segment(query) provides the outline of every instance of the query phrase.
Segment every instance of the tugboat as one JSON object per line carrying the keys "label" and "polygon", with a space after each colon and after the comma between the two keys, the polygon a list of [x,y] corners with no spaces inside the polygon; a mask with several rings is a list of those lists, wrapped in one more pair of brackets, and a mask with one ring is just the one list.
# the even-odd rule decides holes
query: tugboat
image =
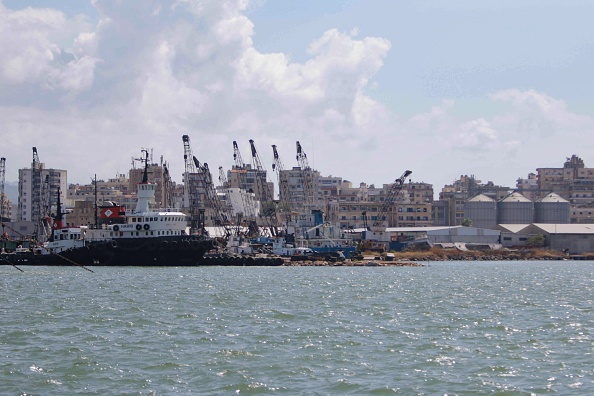
{"label": "tugboat", "polygon": [[62,266],[76,265],[83,266],[196,266],[201,265],[204,254],[217,246],[216,240],[203,235],[191,235],[184,212],[166,209],[149,210],[149,201],[154,198],[156,185],[148,182],[148,153],[144,149],[145,154],[143,180],[137,187],[137,205],[133,213],[124,213],[125,223],[95,226],[64,227],[61,205],[58,199],[56,216],[53,220],[52,231],[49,241],[26,251],[0,254],[0,263],[18,266],[31,265]]}

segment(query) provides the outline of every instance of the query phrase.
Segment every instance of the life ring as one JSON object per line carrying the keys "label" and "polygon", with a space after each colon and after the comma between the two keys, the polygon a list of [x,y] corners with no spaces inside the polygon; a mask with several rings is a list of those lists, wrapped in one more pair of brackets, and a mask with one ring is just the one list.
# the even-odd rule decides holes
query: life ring
{"label": "life ring", "polygon": [[143,230],[148,230],[150,229],[150,225],[148,224],[144,224],[143,228],[145,229]]}
{"label": "life ring", "polygon": [[119,225],[114,225],[113,228],[113,230],[117,232],[118,230],[119,232]]}
{"label": "life ring", "polygon": [[112,240],[111,243],[111,247],[113,248],[117,248],[118,244],[116,240]]}
{"label": "life ring", "polygon": [[136,226],[136,230],[141,230],[142,229],[142,225],[138,224]]}

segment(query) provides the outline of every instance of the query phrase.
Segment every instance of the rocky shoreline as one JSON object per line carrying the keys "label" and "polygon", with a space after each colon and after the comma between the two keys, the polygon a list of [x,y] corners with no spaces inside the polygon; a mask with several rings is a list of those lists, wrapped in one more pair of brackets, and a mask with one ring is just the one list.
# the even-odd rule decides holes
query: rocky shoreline
{"label": "rocky shoreline", "polygon": [[338,266],[361,267],[374,267],[387,266],[410,267],[422,267],[427,265],[409,261],[382,261],[376,260],[362,261],[360,260],[352,261],[334,262],[322,261],[286,261],[282,266]]}
{"label": "rocky shoreline", "polygon": [[361,259],[350,259],[340,262],[336,262],[321,260],[304,260],[300,261],[290,260],[286,259],[282,266],[342,266],[365,267],[391,266],[404,267],[416,267],[427,266],[422,262],[443,261],[563,261],[586,260],[594,261],[594,254],[572,255],[567,255],[559,252],[543,251],[518,251],[516,252],[472,254],[434,254],[430,252],[423,254],[419,252],[412,257],[397,257],[393,260],[386,260],[381,256],[372,256]]}

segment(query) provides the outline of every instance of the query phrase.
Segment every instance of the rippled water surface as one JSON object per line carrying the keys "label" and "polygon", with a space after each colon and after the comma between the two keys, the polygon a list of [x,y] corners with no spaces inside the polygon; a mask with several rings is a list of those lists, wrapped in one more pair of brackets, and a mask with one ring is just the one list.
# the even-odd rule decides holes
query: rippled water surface
{"label": "rippled water surface", "polygon": [[118,394],[123,395],[212,394],[286,394],[463,395],[594,394],[594,303],[594,262],[457,262],[453,263],[430,263],[425,267],[290,267],[94,268],[94,274],[79,268],[24,268],[24,274],[11,267],[0,266],[0,395]]}

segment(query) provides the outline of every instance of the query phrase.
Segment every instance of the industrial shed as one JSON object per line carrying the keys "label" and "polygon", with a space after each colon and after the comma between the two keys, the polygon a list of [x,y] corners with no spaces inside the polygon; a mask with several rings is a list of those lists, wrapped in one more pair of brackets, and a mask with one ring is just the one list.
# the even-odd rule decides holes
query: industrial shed
{"label": "industrial shed", "polygon": [[525,228],[521,233],[534,235],[541,234],[545,236],[545,245],[555,250],[561,251],[565,251],[570,254],[581,254],[594,252],[594,224],[540,224],[534,223]]}
{"label": "industrial shed", "polygon": [[496,230],[461,226],[442,226],[438,227],[403,227],[387,228],[386,232],[390,237],[391,241],[404,240],[408,237],[420,238],[426,236],[431,243],[436,244],[440,244],[444,243],[448,244],[459,243],[482,244],[488,244],[490,245],[499,244],[500,235],[500,231]]}
{"label": "industrial shed", "polygon": [[534,234],[528,234],[526,230],[531,224],[500,224],[495,227],[501,232],[501,242],[502,246],[508,248],[524,246],[527,242],[530,237],[534,236]]}

